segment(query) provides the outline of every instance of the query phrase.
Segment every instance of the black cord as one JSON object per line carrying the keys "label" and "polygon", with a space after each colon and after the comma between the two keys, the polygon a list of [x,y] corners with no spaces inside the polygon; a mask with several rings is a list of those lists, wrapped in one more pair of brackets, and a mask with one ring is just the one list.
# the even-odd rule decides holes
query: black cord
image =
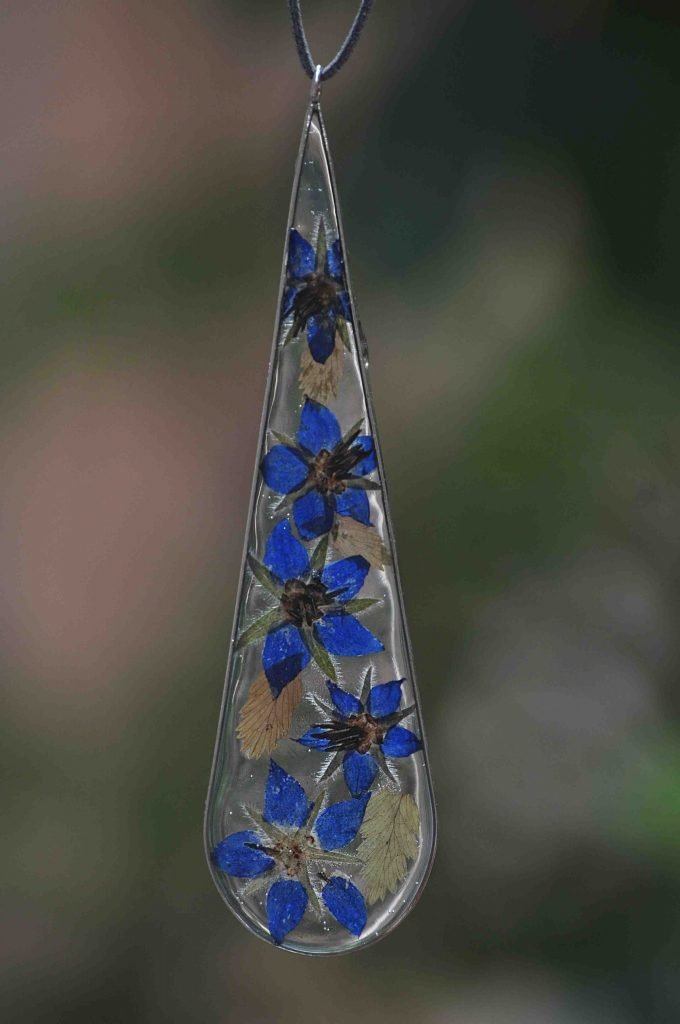
{"label": "black cord", "polygon": [[[373,4],[373,0],[361,0],[360,6],[347,36],[336,55],[329,64],[322,68],[319,79],[324,82],[334,76],[346,63],[354,49],[359,39]],[[314,78],[316,66],[311,54],[304,30],[300,5],[300,0],[288,0],[294,38],[298,53],[303,69],[309,78]]]}

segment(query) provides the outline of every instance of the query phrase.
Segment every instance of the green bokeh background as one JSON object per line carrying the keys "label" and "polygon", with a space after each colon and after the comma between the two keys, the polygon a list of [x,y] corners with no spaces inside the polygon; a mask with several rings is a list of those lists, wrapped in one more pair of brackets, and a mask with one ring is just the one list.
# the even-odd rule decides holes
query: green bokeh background
{"label": "green bokeh background", "polygon": [[[0,300],[4,356],[0,400],[2,462],[3,783],[3,1021],[62,1024],[403,1021],[435,1024],[676,1024],[680,1016],[680,684],[680,361],[678,353],[680,198],[680,14],[664,0],[393,0],[378,2],[353,61],[324,91],[324,108],[338,178],[354,286],[371,352],[374,389],[440,814],[441,844],[430,883],[416,909],[393,935],[364,953],[321,961],[289,956],[250,937],[220,903],[203,861],[201,823],[232,617],[293,166],[307,92],[293,49],[283,0],[24,0],[3,4],[1,27]],[[327,60],[347,28],[355,0],[307,0],[305,10],[314,51]]]}

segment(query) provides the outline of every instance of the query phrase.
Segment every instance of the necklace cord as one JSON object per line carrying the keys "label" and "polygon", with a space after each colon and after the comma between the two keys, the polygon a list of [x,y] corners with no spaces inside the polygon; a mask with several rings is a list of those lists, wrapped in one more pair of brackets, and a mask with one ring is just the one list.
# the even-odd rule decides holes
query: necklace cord
{"label": "necklace cord", "polygon": [[[333,77],[344,65],[351,55],[358,42],[373,4],[373,0],[361,0],[360,5],[348,34],[334,58],[326,66],[321,68],[319,76],[319,81],[326,81]],[[293,33],[299,58],[303,69],[309,78],[315,78],[316,65],[311,53],[304,29],[300,4],[300,0],[288,0]]]}

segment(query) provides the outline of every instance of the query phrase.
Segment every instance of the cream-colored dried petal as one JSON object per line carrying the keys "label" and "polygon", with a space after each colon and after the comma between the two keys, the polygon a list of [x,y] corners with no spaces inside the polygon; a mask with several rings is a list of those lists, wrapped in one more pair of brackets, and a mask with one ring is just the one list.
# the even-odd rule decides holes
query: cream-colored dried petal
{"label": "cream-colored dried petal", "polygon": [[302,685],[300,675],[294,679],[274,698],[268,680],[262,672],[252,684],[246,701],[240,713],[237,734],[244,756],[255,759],[272,753],[280,739],[288,735],[295,710],[302,696]]}
{"label": "cream-colored dried petal", "polygon": [[392,562],[389,551],[375,528],[359,522],[351,517],[337,515],[335,519],[331,535],[332,543],[337,552],[345,557],[356,555],[362,555],[375,568],[381,569]]}
{"label": "cream-colored dried petal", "polygon": [[324,364],[314,361],[307,345],[305,344],[301,358],[299,380],[302,392],[310,398],[323,404],[336,397],[343,369],[343,351],[341,342],[336,338],[336,343],[333,351]]}

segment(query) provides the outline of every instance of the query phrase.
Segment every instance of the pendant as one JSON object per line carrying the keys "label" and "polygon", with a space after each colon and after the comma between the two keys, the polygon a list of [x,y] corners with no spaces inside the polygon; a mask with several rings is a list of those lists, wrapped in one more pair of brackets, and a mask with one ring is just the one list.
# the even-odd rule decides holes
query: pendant
{"label": "pendant", "polygon": [[305,954],[339,953],[363,947],[384,935],[406,915],[422,890],[434,856],[436,822],[423,732],[367,376],[368,358],[350,287],[332,168],[316,85],[306,114],[294,183],[277,318],[229,662],[206,811],[205,840],[213,880],[226,903],[249,930],[283,948]]}

